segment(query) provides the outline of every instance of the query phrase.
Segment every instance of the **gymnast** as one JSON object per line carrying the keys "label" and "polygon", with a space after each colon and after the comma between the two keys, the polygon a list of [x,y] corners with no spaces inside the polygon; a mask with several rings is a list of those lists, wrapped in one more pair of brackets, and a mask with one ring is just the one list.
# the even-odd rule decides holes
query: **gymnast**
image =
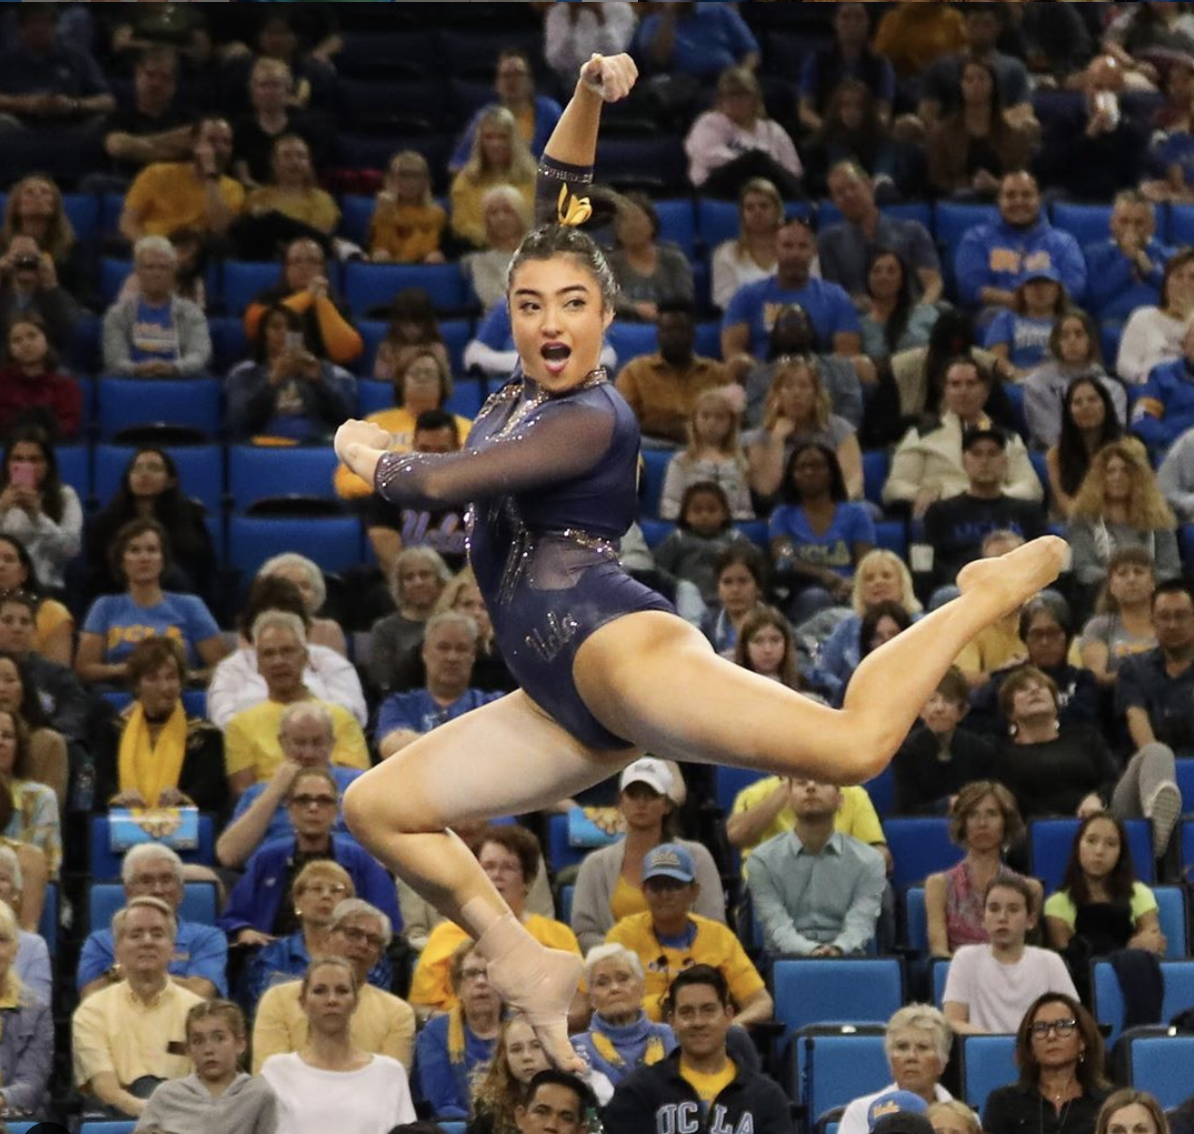
{"label": "gymnast", "polygon": [[600,249],[574,225],[586,219],[601,107],[628,94],[638,73],[630,56],[593,57],[581,68],[574,94],[547,145],[537,178],[537,228],[525,237],[509,268],[508,304],[520,362],[511,379],[481,410],[464,451],[441,455],[389,453],[389,434],[372,423],[348,421],[334,439],[339,457],[389,502],[432,508],[471,504],[469,555],[502,651],[521,689],[433,730],[354,782],[345,796],[345,820],[363,845],[472,936],[489,963],[489,979],[507,1004],[526,1013],[551,1059],[566,1071],[584,1067],[568,1040],[565,1012],[582,972],[581,958],[541,946],[514,917],[470,850],[450,829],[455,822],[533,811],[612,776],[646,751],[660,758],[726,764],[839,784],[864,782],[886,765],[950,663],[973,636],[1053,580],[1063,563],[1064,541],[1044,536],[1004,556],[972,563],[958,577],[962,594],[870,655],[856,670],[840,710],[832,710],[717,656],[700,632],[678,617],[666,601],[625,574],[617,562],[617,542],[635,517],[639,430],[633,414],[598,363],[604,332],[613,319],[616,283]]}

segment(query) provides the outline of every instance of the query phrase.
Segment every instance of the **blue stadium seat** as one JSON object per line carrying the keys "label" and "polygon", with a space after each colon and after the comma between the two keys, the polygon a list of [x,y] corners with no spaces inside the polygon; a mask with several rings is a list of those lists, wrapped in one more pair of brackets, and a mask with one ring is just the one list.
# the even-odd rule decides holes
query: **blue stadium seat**
{"label": "blue stadium seat", "polygon": [[225,309],[231,316],[242,317],[246,308],[250,305],[259,293],[276,285],[280,276],[280,265],[275,262],[261,262],[226,260],[223,265],[221,295]]}
{"label": "blue stadium seat", "polygon": [[425,290],[439,313],[459,310],[468,305],[464,280],[458,264],[416,265],[372,264],[361,261],[352,261],[346,267],[344,292],[346,301],[354,314],[361,317],[372,309],[388,306],[399,291],[412,286]]}
{"label": "blue stadium seat", "polygon": [[[1118,1038],[1123,1026],[1124,1005],[1121,989],[1110,963],[1098,960],[1093,967],[1094,974],[1093,983],[1094,1013],[1099,1023],[1110,1027],[1110,1034],[1105,1037],[1109,1048]],[[1164,982],[1164,997],[1158,1022],[1170,1020],[1174,1015],[1194,1005],[1194,960],[1187,959],[1178,961],[1162,960],[1161,966]]]}
{"label": "blue stadium seat", "polygon": [[[102,323],[99,317],[88,312],[80,312],[71,329],[71,337],[67,349],[64,362],[76,376],[92,375],[102,370]],[[88,407],[88,420],[90,420],[90,407]]]}
{"label": "blue stadium seat", "polygon": [[96,195],[88,193],[68,193],[63,195],[63,207],[78,240],[89,247],[98,239],[100,226],[100,201]]}
{"label": "blue stadium seat", "polygon": [[92,492],[90,451],[87,445],[83,444],[57,446],[55,450],[61,482],[71,486],[77,494],[81,502],[85,504]]}
{"label": "blue stadium seat", "polygon": [[887,449],[863,451],[862,457],[864,478],[864,492],[866,500],[882,508],[882,490],[889,473],[890,457]]}
{"label": "blue stadium seat", "polygon": [[655,325],[614,321],[607,331],[607,340],[617,354],[617,364],[620,369],[634,358],[655,353],[658,348],[657,333]]}
{"label": "blue stadium seat", "polygon": [[[210,882],[189,882],[185,884],[183,900],[179,909],[180,916],[188,921],[214,927],[218,913],[215,886]],[[88,890],[89,906],[89,925],[92,930],[109,926],[112,916],[125,905],[124,886],[117,882],[104,883],[93,883]]]}
{"label": "blue stadium seat", "polygon": [[715,798],[718,808],[728,816],[736,798],[740,791],[763,778],[763,773],[753,770],[722,765],[717,765],[714,770],[715,782]]}
{"label": "blue stadium seat", "polygon": [[1182,794],[1183,804],[1183,810],[1188,813],[1194,812],[1194,756],[1176,759],[1176,781]]}
{"label": "blue stadium seat", "polygon": [[[1029,825],[1029,850],[1032,873],[1043,882],[1046,894],[1051,894],[1059,887],[1070,855],[1073,839],[1079,825],[1078,818],[1034,819]],[[1137,876],[1143,881],[1151,883],[1154,877],[1154,868],[1149,827],[1146,820],[1127,820],[1126,825],[1130,851]]]}
{"label": "blue stadium seat", "polygon": [[332,446],[308,446],[282,447],[239,444],[228,447],[228,489],[232,507],[237,510],[243,510],[256,501],[271,497],[298,495],[336,499],[331,480],[338,463]]}
{"label": "blue stadium seat", "polygon": [[654,550],[672,531],[676,530],[675,522],[646,518],[641,518],[638,522],[648,547]]}
{"label": "blue stadium seat", "polygon": [[892,551],[902,559],[907,559],[907,532],[906,525],[901,521],[877,521],[875,525],[876,547]]}
{"label": "blue stadium seat", "polygon": [[133,272],[133,265],[131,261],[105,257],[101,259],[100,270],[100,296],[105,308],[112,305],[128,277]]}
{"label": "blue stadium seat", "polygon": [[1148,1091],[1157,1097],[1163,1108],[1170,1109],[1180,1105],[1188,1095],[1190,1086],[1194,1081],[1194,1036],[1180,1035],[1176,1036],[1146,1036],[1134,1037],[1129,1044],[1129,1062],[1131,1083],[1136,1089]]}
{"label": "blue stadium seat", "polygon": [[903,973],[899,958],[777,959],[771,971],[776,1019],[784,1025],[786,1038],[800,1028],[819,1022],[885,1023],[903,1002]]}
{"label": "blue stadium seat", "polygon": [[1015,1037],[1011,1035],[972,1035],[962,1037],[962,1068],[963,1096],[967,1104],[981,1113],[991,1091],[1017,1079],[1018,1075],[1014,1061]]}
{"label": "blue stadium seat", "polygon": [[1107,240],[1109,233],[1109,220],[1112,209],[1112,205],[1077,204],[1058,202],[1051,207],[1052,221],[1054,226],[1071,233],[1082,247]]}
{"label": "blue stadium seat", "polygon": [[452,374],[457,375],[464,373],[463,354],[473,335],[473,324],[471,319],[441,320],[439,326],[448,352]]}
{"label": "blue stadium seat", "polygon": [[1028,430],[1024,407],[1024,393],[1023,386],[1013,383],[1004,383],[1003,388],[1014,417],[1014,428],[1020,436],[1026,438],[1028,434]]}
{"label": "blue stadium seat", "polygon": [[488,394],[485,378],[462,378],[455,381],[452,395],[446,400],[444,408],[454,413],[471,419],[477,416]]}
{"label": "blue stadium seat", "polygon": [[862,785],[865,789],[877,813],[881,819],[885,819],[894,813],[894,771],[890,763],[883,771]]}
{"label": "blue stadium seat", "polygon": [[722,358],[720,337],[722,324],[718,321],[714,320],[699,323],[696,328],[694,350],[699,355],[719,360]]}
{"label": "blue stadium seat", "polygon": [[120,193],[104,193],[100,201],[100,235],[119,235],[118,223],[124,207],[124,195]]}
{"label": "blue stadium seat", "polygon": [[680,139],[670,134],[646,138],[624,137],[607,137],[599,140],[596,158],[596,180],[604,184],[643,186],[665,194],[682,191],[686,187],[687,158]]}
{"label": "blue stadium seat", "polygon": [[763,550],[767,550],[769,545],[769,534],[767,520],[749,520],[747,521],[735,521],[733,526],[755,545]]}
{"label": "blue stadium seat", "polygon": [[212,368],[216,374],[225,374],[237,364],[250,358],[250,346],[245,331],[243,319],[238,315],[208,317],[208,322],[213,348]]}
{"label": "blue stadium seat", "polygon": [[355,517],[341,516],[326,518],[267,518],[232,515],[228,524],[228,565],[241,572],[242,581],[247,582],[268,558],[285,551],[293,551],[310,557],[324,572],[337,572],[362,563],[361,533],[359,522]]}
{"label": "blue stadium seat", "polygon": [[97,395],[97,415],[101,436],[108,440],[121,430],[138,425],[161,424],[193,428],[212,438],[219,434],[222,423],[221,401],[222,383],[213,379],[141,379],[104,377],[99,380]]}
{"label": "blue stadium seat", "polygon": [[1168,237],[1170,242],[1175,245],[1187,245],[1194,244],[1194,206],[1188,205],[1171,205],[1168,208],[1169,223],[1168,228]]}
{"label": "blue stadium seat", "polygon": [[357,319],[354,324],[364,343],[364,351],[356,362],[356,373],[366,377],[372,376],[377,351],[386,334],[389,325],[385,320],[369,319]]}
{"label": "blue stadium seat", "polygon": [[993,205],[939,201],[936,207],[935,215],[936,239],[947,251],[951,264],[961,241],[967,230],[977,225],[996,222],[999,218],[998,209]]}
{"label": "blue stadium seat", "polygon": [[943,1004],[943,996],[947,980],[949,967],[949,960],[942,958],[936,958],[932,961],[930,973],[934,1004],[940,1008]]}
{"label": "blue stadium seat", "polygon": [[556,911],[557,919],[565,924],[570,924],[571,913],[576,887],[575,885],[566,885],[560,889],[559,898]]}
{"label": "blue stadium seat", "polygon": [[1188,957],[1187,940],[1187,915],[1184,889],[1176,885],[1153,886],[1153,892],[1158,904],[1158,917],[1160,928],[1167,940],[1166,959],[1179,960]]}
{"label": "blue stadium seat", "polygon": [[[93,880],[115,879],[120,877],[122,855],[111,850],[107,814],[91,816],[90,839],[90,875]],[[215,861],[214,845],[215,841],[212,816],[200,813],[199,820],[198,845],[195,850],[185,850],[177,852],[184,862],[214,865]]]}
{"label": "blue stadium seat", "polygon": [[357,415],[364,416],[394,408],[394,393],[393,386],[390,382],[371,379],[359,379],[357,386]]}
{"label": "blue stadium seat", "polygon": [[640,469],[640,491],[641,495],[640,516],[647,518],[654,518],[658,516],[659,504],[667,467],[674,453],[666,450],[643,449],[642,454],[643,463]]}
{"label": "blue stadium seat", "polygon": [[570,844],[568,837],[568,819],[566,815],[552,815],[548,822],[548,864],[553,872],[558,872],[568,866],[579,864],[589,848],[575,847]]}
{"label": "blue stadium seat", "polygon": [[884,1035],[801,1035],[794,1040],[801,1050],[803,1070],[803,1088],[801,1096],[806,1106],[809,1117],[814,1121],[831,1109],[844,1106],[860,1095],[880,1090],[891,1080],[891,1074],[884,1048]]}
{"label": "blue stadium seat", "polygon": [[[215,444],[166,447],[178,468],[180,487],[186,495],[198,500],[213,514],[218,514],[223,507],[224,489],[224,455],[221,446]],[[94,483],[96,499],[102,507],[113,497],[120,485],[129,462],[137,450],[135,446],[100,444],[95,447],[95,462]]]}
{"label": "blue stadium seat", "polygon": [[1123,328],[1123,323],[1103,323],[1100,329],[1100,344],[1106,369],[1112,374],[1115,370]]}
{"label": "blue stadium seat", "polygon": [[925,890],[923,886],[909,886],[904,892],[904,939],[908,948],[918,953],[926,953],[928,949],[927,920],[925,901]]}
{"label": "blue stadium seat", "polygon": [[98,1121],[87,1121],[82,1123],[79,1128],[79,1134],[133,1134],[136,1123],[131,1120],[117,1120],[113,1121],[105,1120]]}
{"label": "blue stadium seat", "polygon": [[695,255],[695,216],[691,198],[684,198],[661,200],[652,202],[659,218],[661,239],[671,241],[678,245],[691,260]]}
{"label": "blue stadium seat", "polygon": [[898,890],[908,885],[921,883],[928,874],[950,868],[959,861],[963,853],[962,849],[950,841],[948,820],[944,818],[897,818],[887,819],[883,825],[889,849],[894,861],[892,884]]}
{"label": "blue stadium seat", "polygon": [[696,203],[696,220],[698,237],[710,252],[719,244],[737,237],[739,229],[739,210],[736,202],[699,197]]}

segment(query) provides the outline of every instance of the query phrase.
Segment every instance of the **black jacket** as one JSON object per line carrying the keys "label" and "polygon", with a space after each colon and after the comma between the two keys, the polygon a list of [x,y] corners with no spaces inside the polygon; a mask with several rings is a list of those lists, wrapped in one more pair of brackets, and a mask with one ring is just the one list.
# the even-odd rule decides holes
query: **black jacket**
{"label": "black jacket", "polygon": [[756,1134],[795,1134],[788,1098],[776,1084],[761,1074],[738,1067],[736,1077],[710,1105],[706,1114],[694,1088],[680,1075],[680,1050],[676,1049],[668,1058],[654,1065],[638,1069],[620,1082],[601,1117],[606,1134],[664,1134],[669,1131],[692,1131],[701,1133],[752,1131]]}
{"label": "black jacket", "polygon": [[1100,1091],[1085,1094],[1073,1100],[1058,1114],[1053,1105],[1045,1100],[1035,1088],[1014,1084],[995,1089],[989,1096],[983,1112],[982,1129],[988,1134],[1063,1134],[1093,1134],[1099,1110],[1108,1092]]}

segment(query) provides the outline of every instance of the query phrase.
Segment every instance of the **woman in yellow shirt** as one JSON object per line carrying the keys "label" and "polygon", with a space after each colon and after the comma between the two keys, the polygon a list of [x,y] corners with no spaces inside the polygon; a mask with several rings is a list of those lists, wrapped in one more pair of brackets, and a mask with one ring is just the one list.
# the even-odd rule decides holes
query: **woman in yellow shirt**
{"label": "woman in yellow shirt", "polygon": [[375,262],[442,264],[445,258],[440,249],[440,241],[447,219],[445,210],[434,201],[431,190],[431,178],[427,160],[416,151],[406,150],[393,155],[383,185],[377,196],[368,239],[370,257]]}
{"label": "woman in yellow shirt", "polygon": [[246,219],[242,225],[251,229],[255,223],[278,215],[330,239],[339,221],[340,212],[332,195],[317,186],[309,148],[305,140],[296,134],[284,134],[274,142],[272,150],[273,184],[253,190],[246,202]]}
{"label": "woman in yellow shirt", "polygon": [[43,596],[43,590],[28,551],[22,542],[9,534],[0,534],[0,593],[24,591],[36,600],[35,635],[32,648],[37,653],[58,664],[70,666],[73,661],[74,639],[74,619],[69,610],[59,601]]}
{"label": "woman in yellow shirt", "polygon": [[451,225],[456,235],[479,247],[485,247],[485,232],[483,200],[487,190],[499,185],[509,184],[519,191],[526,201],[528,214],[533,214],[534,205],[536,162],[510,111],[499,106],[486,111],[479,122],[469,160],[456,176],[451,187]]}

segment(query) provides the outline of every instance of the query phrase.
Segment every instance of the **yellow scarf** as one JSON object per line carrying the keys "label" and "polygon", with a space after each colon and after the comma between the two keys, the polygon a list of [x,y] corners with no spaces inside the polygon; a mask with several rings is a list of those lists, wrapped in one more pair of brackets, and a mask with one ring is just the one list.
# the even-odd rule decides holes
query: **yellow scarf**
{"label": "yellow scarf", "polygon": [[[592,1029],[589,1034],[595,1050],[610,1065],[616,1068],[624,1066],[624,1059],[607,1036],[596,1029]],[[641,1062],[641,1066],[651,1066],[662,1060],[666,1055],[662,1041],[659,1036],[654,1036],[648,1042]]]}
{"label": "yellow scarf", "polygon": [[593,215],[589,197],[578,197],[574,194],[569,194],[568,185],[563,185],[558,196],[557,207],[558,223],[564,226],[578,226],[583,224]]}
{"label": "yellow scarf", "polygon": [[120,792],[136,790],[149,807],[155,807],[163,789],[178,786],[187,743],[187,719],[181,702],[177,703],[169,719],[159,732],[156,744],[152,741],[143,708],[139,702],[135,702],[121,738],[118,759]]}
{"label": "yellow scarf", "polygon": [[464,1063],[465,1058],[465,1047],[466,1041],[463,1011],[459,1003],[449,1011],[448,1047],[450,1062],[454,1064]]}

